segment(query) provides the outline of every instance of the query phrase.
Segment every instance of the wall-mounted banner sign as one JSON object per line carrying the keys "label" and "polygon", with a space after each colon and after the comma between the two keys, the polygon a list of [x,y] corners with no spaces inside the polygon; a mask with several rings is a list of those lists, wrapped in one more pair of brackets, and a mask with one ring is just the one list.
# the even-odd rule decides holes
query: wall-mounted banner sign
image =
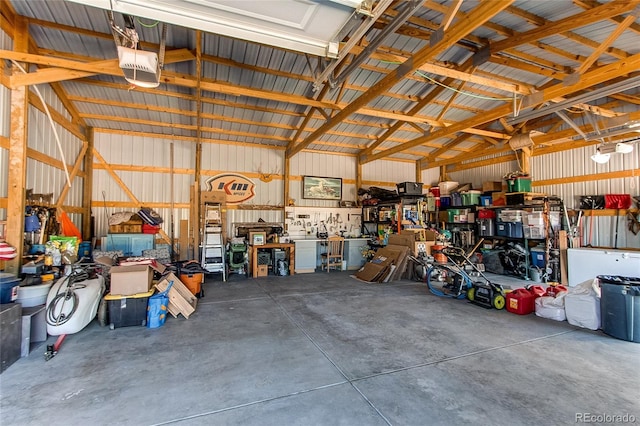
{"label": "wall-mounted banner sign", "polygon": [[223,191],[227,193],[226,204],[237,204],[242,203],[254,197],[255,196],[254,187],[255,189],[255,184],[245,176],[234,173],[227,173],[217,175],[207,180],[206,182],[209,191]]}

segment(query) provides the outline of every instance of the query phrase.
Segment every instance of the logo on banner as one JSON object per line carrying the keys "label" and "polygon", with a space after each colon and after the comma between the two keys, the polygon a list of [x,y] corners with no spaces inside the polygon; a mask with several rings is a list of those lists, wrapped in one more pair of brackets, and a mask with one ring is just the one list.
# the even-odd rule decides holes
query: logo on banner
{"label": "logo on banner", "polygon": [[209,191],[224,191],[227,195],[226,200],[227,204],[237,204],[249,200],[255,196],[254,187],[255,189],[255,184],[245,176],[233,173],[217,175],[206,181]]}

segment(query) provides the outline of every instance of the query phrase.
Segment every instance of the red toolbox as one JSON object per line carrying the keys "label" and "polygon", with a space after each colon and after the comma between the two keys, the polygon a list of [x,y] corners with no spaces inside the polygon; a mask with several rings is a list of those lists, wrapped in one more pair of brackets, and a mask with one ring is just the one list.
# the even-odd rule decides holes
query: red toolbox
{"label": "red toolbox", "polygon": [[506,309],[510,312],[521,315],[526,315],[535,311],[535,300],[537,297],[535,294],[524,288],[520,288],[506,294]]}

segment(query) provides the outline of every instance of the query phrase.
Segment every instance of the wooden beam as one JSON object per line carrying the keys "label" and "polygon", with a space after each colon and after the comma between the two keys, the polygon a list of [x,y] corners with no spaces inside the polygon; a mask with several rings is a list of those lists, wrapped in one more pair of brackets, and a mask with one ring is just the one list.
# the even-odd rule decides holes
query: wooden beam
{"label": "wooden beam", "polygon": [[43,113],[46,114],[46,109],[47,107],[53,120],[62,127],[80,140],[86,139],[82,128],[78,123],[74,123],[70,121],[62,114],[50,105],[44,105],[39,97],[34,92],[29,92],[28,97],[30,104]]}
{"label": "wooden beam", "polygon": [[[513,6],[511,6],[505,10],[523,19],[536,26],[541,27],[548,25],[553,22],[529,12]],[[598,43],[586,37],[571,31],[564,31],[561,35],[576,42],[592,48],[597,48]],[[629,53],[611,47],[607,53],[617,59],[622,59],[628,57]],[[575,60],[580,60],[577,56]]]}
{"label": "wooden beam", "polygon": [[87,132],[87,140],[83,147],[84,151],[83,155],[84,167],[85,176],[83,180],[83,191],[82,206],[83,210],[82,233],[84,239],[89,240],[93,230],[91,226],[91,207],[93,199],[93,164],[94,160],[93,155],[95,143],[95,131],[93,128],[89,128]]}
{"label": "wooden beam", "polygon": [[[92,151],[94,157],[104,168],[133,203],[138,210],[144,206],[131,191],[122,180],[115,172],[110,165],[101,155],[94,147]],[[171,245],[173,245],[168,235],[161,228],[158,232],[164,241]]]}
{"label": "wooden beam", "polygon": [[579,13],[534,29],[491,44],[491,52],[494,53],[524,44],[528,44],[541,39],[598,22],[604,19],[623,14],[632,10],[640,3],[640,0],[625,0],[623,1],[613,1],[587,11]]}
{"label": "wooden beam", "polygon": [[[74,181],[79,172],[81,167],[85,161],[85,154],[88,148],[88,143],[84,141],[79,152],[73,167],[70,173],[69,178],[70,182]],[[66,181],[56,203],[56,208],[61,208],[65,201],[67,195],[70,188]]]}
{"label": "wooden beam", "polygon": [[619,24],[615,30],[611,33],[609,35],[594,51],[580,66],[576,71],[577,74],[582,74],[590,68],[595,62],[611,45],[631,24],[635,22],[636,16],[630,14],[623,22]]}
{"label": "wooden beam", "polygon": [[460,8],[462,4],[463,0],[454,0],[452,5],[448,9],[443,18],[438,29],[442,29],[442,31],[446,31],[449,27],[455,17],[456,14]]}
{"label": "wooden beam", "polygon": [[[635,71],[640,67],[640,53],[630,57],[583,74],[578,82],[571,86],[567,86],[562,83],[557,84],[541,91],[528,107],[536,106],[561,96],[565,96],[588,87],[594,86]],[[496,120],[509,114],[512,108],[509,103],[492,110],[439,130],[428,136],[419,137],[409,142],[366,157],[361,156],[361,161],[368,162],[388,156],[439,138],[444,137],[467,128],[478,126]]]}
{"label": "wooden beam", "polygon": [[291,173],[290,168],[290,158],[284,157],[284,175],[283,186],[284,184],[283,193],[283,203],[285,206],[289,206],[290,194],[290,182],[291,178],[290,173]]}
{"label": "wooden beam", "polygon": [[[16,249],[17,256],[13,259],[6,262],[5,271],[12,273],[19,273],[22,262],[24,235],[25,190],[26,180],[29,116],[28,111],[28,95],[26,86],[11,91],[10,108],[10,146],[8,156],[8,169],[12,173],[8,173],[7,186],[8,203],[7,214],[6,241]],[[23,52],[28,50],[29,33],[27,21],[22,17],[16,15],[14,33],[14,49]],[[19,72],[18,67],[14,65],[12,75]]]}
{"label": "wooden beam", "polygon": [[487,2],[483,3],[466,16],[466,18],[455,25],[443,36],[442,40],[423,48],[397,68],[394,72],[390,73],[350,104],[334,117],[310,135],[302,142],[286,153],[289,158],[304,149],[316,140],[324,133],[339,124],[348,116],[357,112],[371,101],[403,79],[407,75],[412,74],[420,67],[437,55],[455,44],[459,40],[471,32],[512,3],[512,0],[506,0],[499,2]]}
{"label": "wooden beam", "polygon": [[[99,60],[87,63],[62,59],[55,59],[56,64],[64,64],[64,68],[49,68],[41,69],[35,72],[13,76],[10,79],[12,87],[56,82],[76,79],[90,76],[98,74],[105,74],[123,77],[122,69],[119,67],[117,59]],[[15,52],[0,50],[0,58],[7,59],[22,60],[32,63],[46,65],[46,62],[52,61],[52,58],[39,55],[25,54],[15,54]],[[167,51],[165,57],[165,64],[188,61],[193,59],[193,54],[187,49],[177,49],[179,50]]]}

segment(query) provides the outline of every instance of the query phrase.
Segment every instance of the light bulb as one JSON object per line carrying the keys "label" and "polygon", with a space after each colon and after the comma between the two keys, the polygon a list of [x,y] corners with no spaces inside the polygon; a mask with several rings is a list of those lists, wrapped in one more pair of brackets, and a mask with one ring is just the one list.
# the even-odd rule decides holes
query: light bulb
{"label": "light bulb", "polygon": [[610,154],[602,154],[599,149],[597,149],[596,154],[592,155],[591,158],[593,161],[600,164],[604,164],[608,162],[610,158]]}
{"label": "light bulb", "polygon": [[621,142],[616,144],[616,152],[618,153],[622,153],[624,154],[629,153],[633,151],[633,145],[626,143]]}

